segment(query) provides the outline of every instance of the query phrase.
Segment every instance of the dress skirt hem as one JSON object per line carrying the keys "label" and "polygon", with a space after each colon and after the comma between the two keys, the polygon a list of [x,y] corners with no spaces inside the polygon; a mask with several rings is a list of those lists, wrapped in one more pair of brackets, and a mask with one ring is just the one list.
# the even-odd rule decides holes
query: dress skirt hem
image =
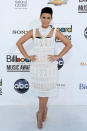
{"label": "dress skirt hem", "polygon": [[57,85],[54,89],[53,89],[46,91],[42,91],[38,89],[34,88],[30,86],[30,90],[29,88],[30,95],[33,95],[35,97],[40,97],[38,96],[43,97],[54,97],[58,95]]}

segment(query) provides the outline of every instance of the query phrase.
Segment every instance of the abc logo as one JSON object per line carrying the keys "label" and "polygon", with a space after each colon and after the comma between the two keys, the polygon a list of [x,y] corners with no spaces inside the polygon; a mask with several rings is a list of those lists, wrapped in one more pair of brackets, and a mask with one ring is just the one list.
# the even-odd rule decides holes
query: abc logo
{"label": "abc logo", "polygon": [[23,79],[21,79],[17,80],[14,84],[14,88],[17,92],[22,94],[23,93],[27,92],[29,88],[29,84],[27,80]]}
{"label": "abc logo", "polygon": [[84,32],[84,35],[86,39],[87,37],[87,27]]}
{"label": "abc logo", "polygon": [[59,71],[63,66],[64,64],[64,62],[62,58],[60,58],[56,61],[58,61],[57,67]]}

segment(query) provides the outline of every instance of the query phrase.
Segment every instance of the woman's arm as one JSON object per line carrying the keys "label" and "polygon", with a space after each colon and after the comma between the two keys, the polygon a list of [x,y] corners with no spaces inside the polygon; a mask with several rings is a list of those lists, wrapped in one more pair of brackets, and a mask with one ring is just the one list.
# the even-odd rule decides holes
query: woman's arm
{"label": "woman's arm", "polygon": [[72,44],[71,43],[60,31],[56,31],[55,38],[56,39],[58,39],[62,41],[65,46],[63,50],[57,55],[58,57],[59,58],[60,58],[70,50],[71,47],[72,49]]}
{"label": "woman's arm", "polygon": [[33,38],[33,30],[31,30],[29,31],[18,40],[16,44],[18,48],[24,57],[28,58],[29,56],[25,50],[23,46],[23,45],[28,39]]}
{"label": "woman's arm", "polygon": [[67,53],[70,48],[72,48],[72,44],[71,43],[60,31],[56,31],[55,38],[55,40],[58,39],[62,41],[65,46],[63,50],[57,55],[48,55],[48,59],[52,62],[57,60],[63,56],[63,55]]}
{"label": "woman's arm", "polygon": [[29,56],[25,50],[23,46],[23,45],[28,39],[33,38],[33,30],[28,31],[24,36],[23,36],[18,40],[16,44],[18,48],[24,57],[30,60],[31,61],[35,61],[37,56],[35,55]]}

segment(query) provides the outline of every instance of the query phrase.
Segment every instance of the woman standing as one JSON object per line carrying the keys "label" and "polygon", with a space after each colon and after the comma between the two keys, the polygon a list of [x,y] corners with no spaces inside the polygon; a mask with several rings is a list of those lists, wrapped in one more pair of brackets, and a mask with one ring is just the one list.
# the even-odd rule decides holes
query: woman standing
{"label": "woman standing", "polygon": [[[43,123],[46,119],[48,107],[47,108],[48,97],[52,97],[52,96],[56,95],[57,90],[56,89],[56,82],[57,64],[57,59],[61,58],[61,57],[69,51],[72,46],[71,42],[59,31],[55,31],[57,30],[55,28],[51,28],[50,23],[52,19],[53,12],[52,8],[48,7],[46,7],[41,10],[40,18],[42,23],[41,27],[34,29],[31,30],[19,39],[16,44],[18,47],[23,56],[31,61],[31,70],[30,68],[32,83],[32,91],[39,99],[39,109],[37,113],[36,112],[37,120],[37,124],[38,128],[42,128],[43,127]],[[32,38],[34,43],[33,50],[34,53],[32,55],[28,55],[26,51],[24,50],[23,45],[28,39],[29,39]],[[65,46],[63,50],[57,55],[54,55],[55,40],[57,39],[60,39],[64,44]]]}

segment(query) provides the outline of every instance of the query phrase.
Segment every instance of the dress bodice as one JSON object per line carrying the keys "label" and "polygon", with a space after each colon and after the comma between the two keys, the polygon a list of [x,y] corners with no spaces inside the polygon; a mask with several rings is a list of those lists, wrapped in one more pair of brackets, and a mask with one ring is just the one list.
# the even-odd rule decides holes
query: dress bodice
{"label": "dress bodice", "polygon": [[[52,37],[44,37],[42,36],[41,38],[37,38],[35,34],[36,34],[36,29],[33,30],[34,46],[34,49],[37,55],[38,54],[40,53],[40,56],[42,54],[46,54],[44,55],[51,53],[49,54],[54,54],[55,42],[55,29],[54,29]],[[40,32],[40,34],[41,34],[41,33]],[[48,34],[49,34],[49,33],[48,32]],[[46,34],[46,36],[47,36],[47,35]]]}

